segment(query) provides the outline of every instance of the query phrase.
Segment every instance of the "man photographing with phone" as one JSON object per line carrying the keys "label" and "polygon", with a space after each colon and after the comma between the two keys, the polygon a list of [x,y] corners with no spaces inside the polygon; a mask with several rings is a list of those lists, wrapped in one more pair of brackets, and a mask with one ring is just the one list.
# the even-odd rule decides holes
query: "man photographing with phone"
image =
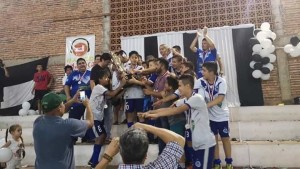
{"label": "man photographing with phone", "polygon": [[0,60],[0,106],[1,108],[1,103],[3,100],[3,91],[5,78],[8,78],[9,76],[9,74],[6,68],[4,63],[3,62],[1,58]]}

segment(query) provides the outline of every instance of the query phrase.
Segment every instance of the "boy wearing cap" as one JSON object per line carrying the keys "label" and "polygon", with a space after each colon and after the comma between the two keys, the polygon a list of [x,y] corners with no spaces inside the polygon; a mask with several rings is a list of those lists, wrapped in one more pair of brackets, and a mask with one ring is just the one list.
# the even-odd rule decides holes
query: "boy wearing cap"
{"label": "boy wearing cap", "polygon": [[94,122],[93,114],[92,114],[88,99],[84,100],[83,104],[86,108],[86,120],[68,119],[63,119],[62,116],[71,105],[76,102],[78,97],[78,93],[70,100],[65,104],[63,104],[63,99],[58,95],[54,93],[47,93],[42,99],[41,103],[43,110],[46,114],[41,116],[36,119],[33,125],[33,129],[34,147],[36,155],[35,168],[38,169],[51,169],[56,168],[67,169],[75,169],[74,152],[73,141],[72,137],[82,137],[86,134],[87,129],[92,127]]}

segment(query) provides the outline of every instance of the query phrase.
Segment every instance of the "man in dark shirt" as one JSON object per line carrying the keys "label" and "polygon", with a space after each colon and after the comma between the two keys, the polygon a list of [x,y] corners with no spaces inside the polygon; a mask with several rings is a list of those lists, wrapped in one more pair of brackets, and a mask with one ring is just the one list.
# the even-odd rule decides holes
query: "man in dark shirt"
{"label": "man in dark shirt", "polygon": [[9,74],[6,68],[4,63],[3,62],[1,58],[0,61],[0,106],[1,108],[1,103],[3,100],[3,91],[5,78],[9,77]]}

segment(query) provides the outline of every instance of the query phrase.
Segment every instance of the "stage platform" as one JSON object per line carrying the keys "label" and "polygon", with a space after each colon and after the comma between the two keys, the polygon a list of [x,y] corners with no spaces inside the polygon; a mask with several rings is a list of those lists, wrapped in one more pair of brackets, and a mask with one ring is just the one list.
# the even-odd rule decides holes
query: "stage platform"
{"label": "stage platform", "polygon": [[[300,167],[299,159],[300,155],[300,106],[296,105],[291,105],[287,106],[264,106],[240,107],[230,108],[231,115],[230,119],[231,137],[237,141],[232,141],[232,154],[234,161],[234,166],[243,167],[269,167],[292,168]],[[17,123],[21,124],[23,128],[23,136],[26,147],[26,156],[22,163],[32,166],[34,165],[35,154],[33,149],[32,126],[33,122],[38,116],[4,116],[0,118],[0,138],[5,136],[5,129],[12,124]],[[83,144],[79,143],[75,145],[75,156],[76,166],[86,166],[92,152],[93,146],[89,144]],[[157,157],[158,149],[157,145],[154,144],[150,145],[146,162],[152,161]],[[118,136],[126,130],[127,126],[125,125],[115,125],[112,129],[113,136]],[[122,163],[121,157],[118,154],[111,163],[112,166]],[[224,154],[221,150],[221,156],[223,162]],[[67,113],[64,117],[68,117]]]}

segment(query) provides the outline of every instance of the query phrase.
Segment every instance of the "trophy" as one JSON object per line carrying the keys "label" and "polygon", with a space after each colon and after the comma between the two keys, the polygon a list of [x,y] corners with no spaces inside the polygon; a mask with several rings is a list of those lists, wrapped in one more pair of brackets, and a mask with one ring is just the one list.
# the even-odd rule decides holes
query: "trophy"
{"label": "trophy", "polygon": [[128,80],[132,78],[132,74],[128,74],[128,73],[125,68],[122,62],[121,61],[120,56],[117,55],[121,54],[117,52],[113,53],[115,52],[111,52],[112,57],[112,61],[116,68],[119,72],[127,74],[125,76],[126,81],[127,80]]}

